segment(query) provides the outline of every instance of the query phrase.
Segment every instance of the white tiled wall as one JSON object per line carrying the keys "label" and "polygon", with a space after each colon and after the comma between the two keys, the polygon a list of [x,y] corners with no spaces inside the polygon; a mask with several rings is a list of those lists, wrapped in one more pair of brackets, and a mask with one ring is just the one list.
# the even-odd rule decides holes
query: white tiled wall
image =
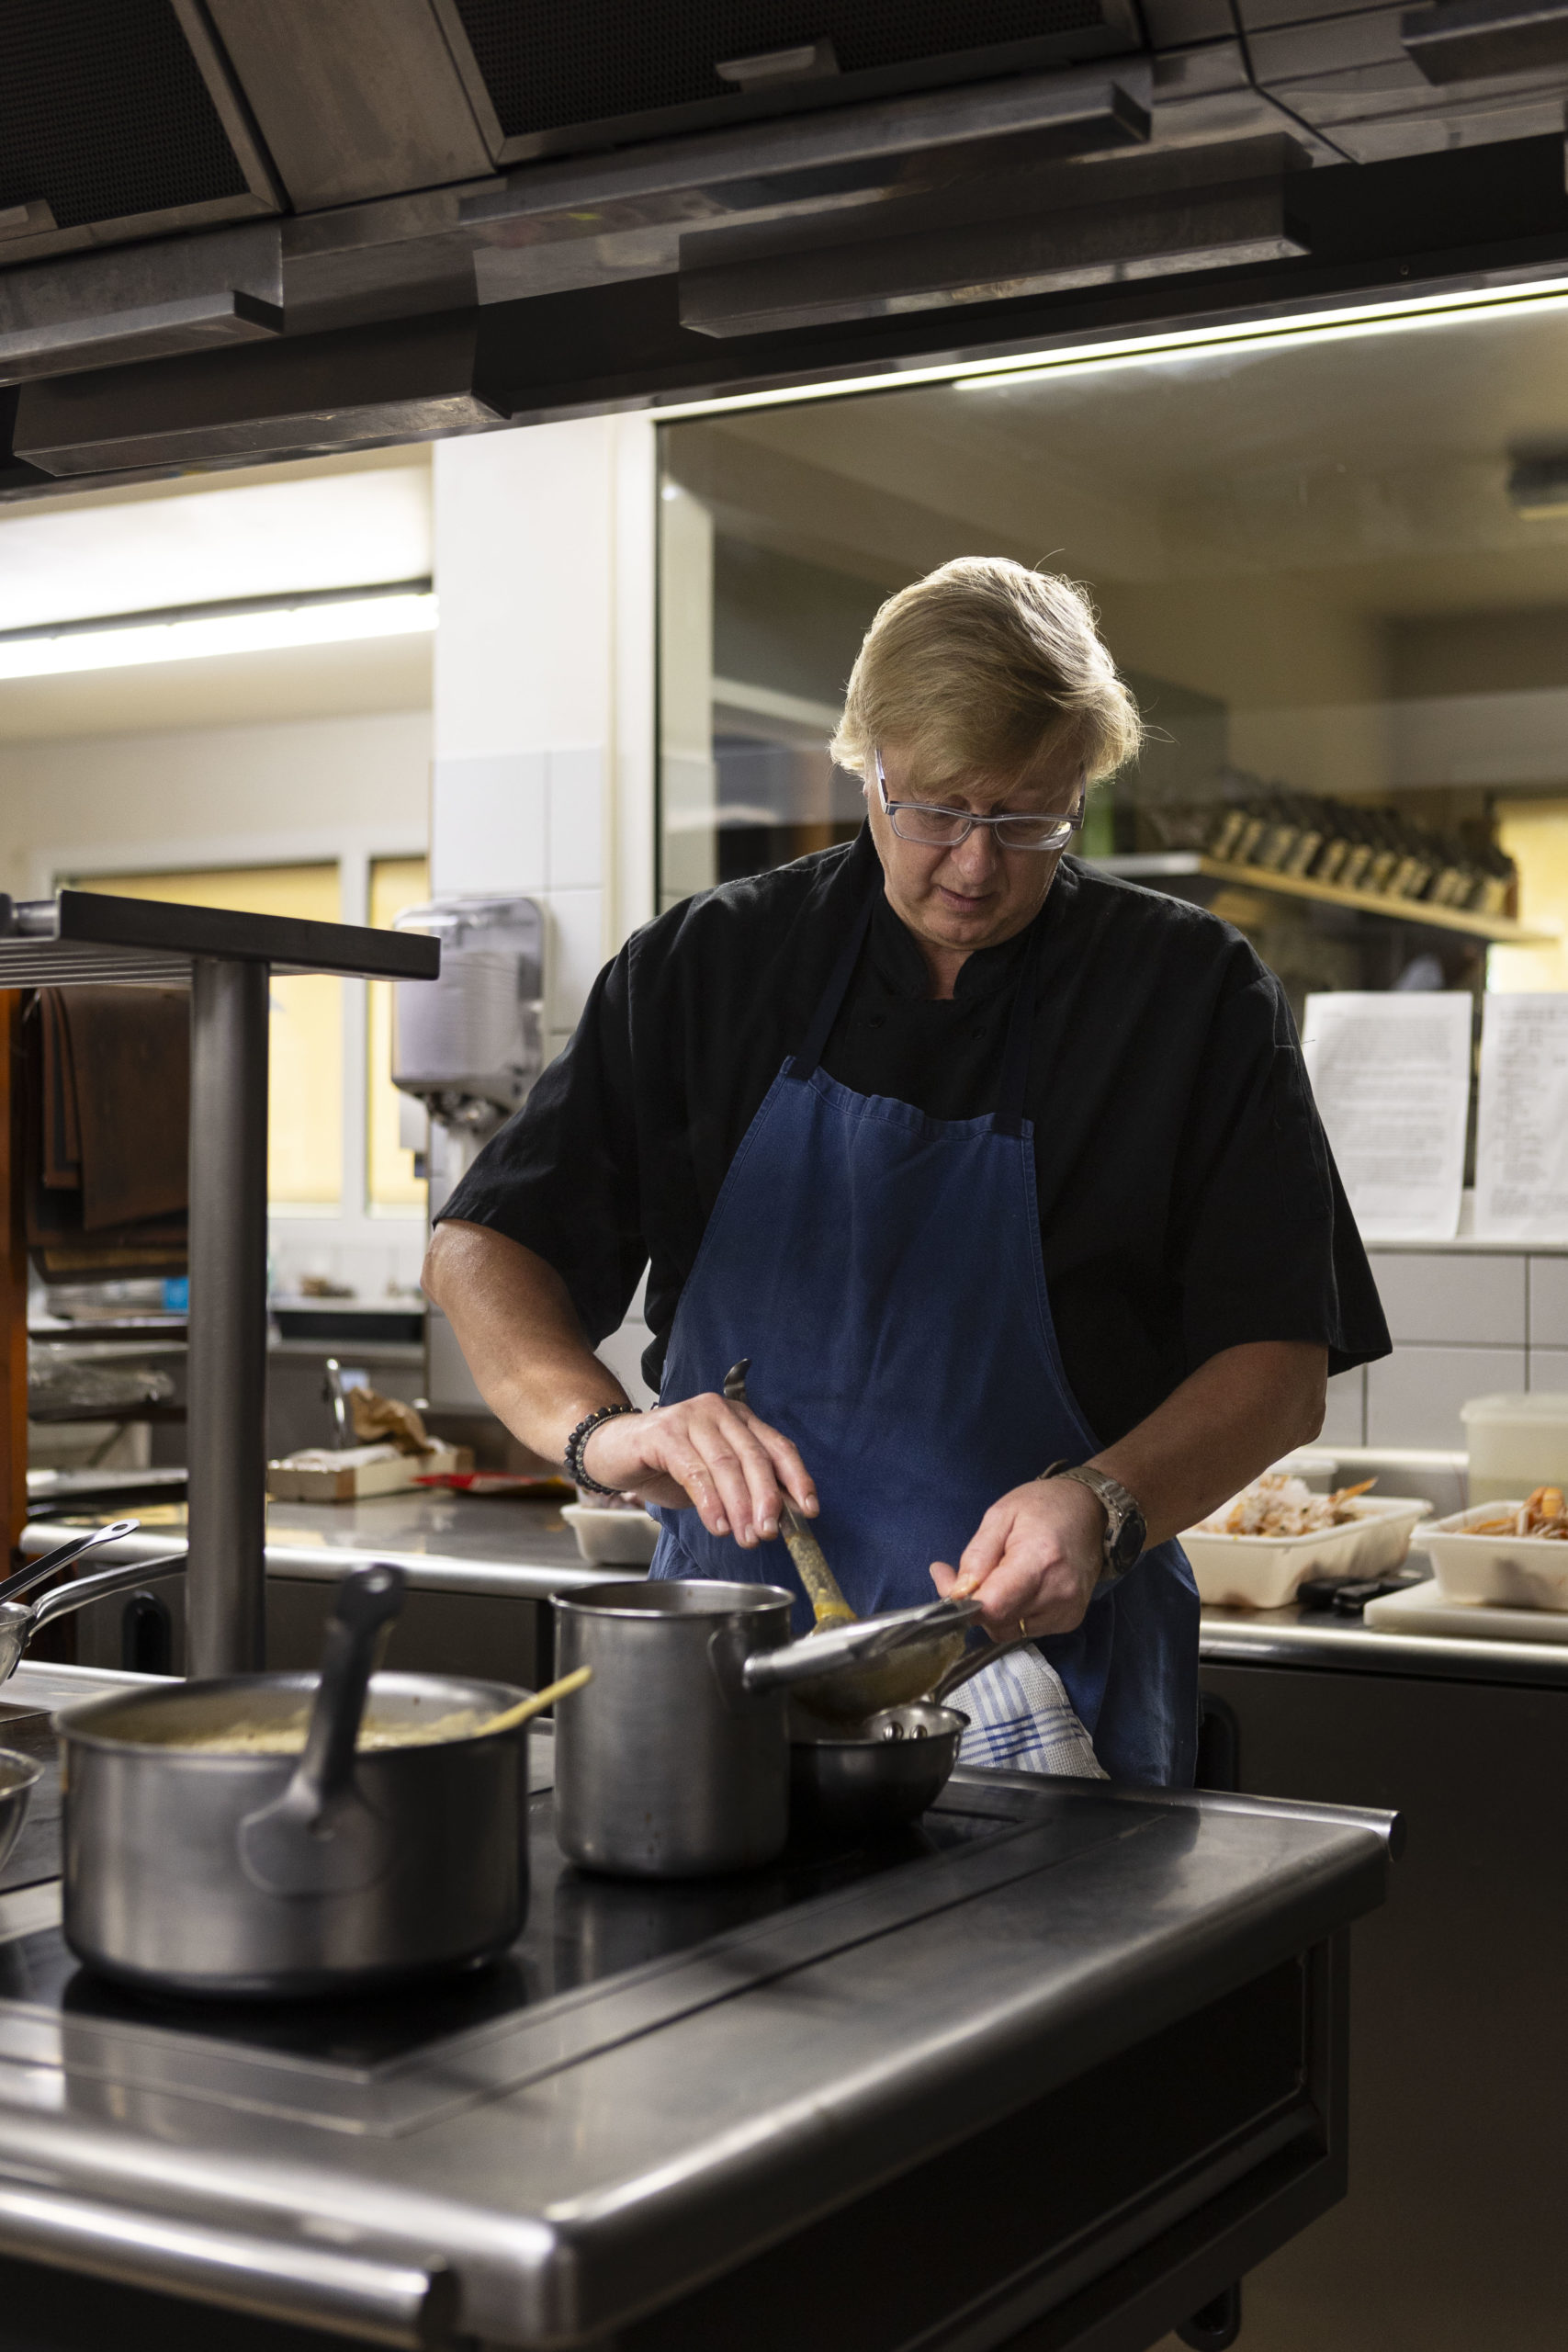
{"label": "white tiled wall", "polygon": [[600,745],[570,745],[498,754],[439,758],[434,767],[432,887],[441,896],[508,890],[525,893],[541,903],[547,924],[545,1028],[556,1051],[575,1025],[605,952],[603,901],[604,754]]}
{"label": "white tiled wall", "polygon": [[[1394,1345],[1392,1356],[1365,1369],[1363,1441],[1368,1444],[1460,1449],[1466,1443],[1459,1409],[1467,1399],[1504,1390],[1568,1390],[1568,1253],[1457,1248],[1444,1250],[1373,1250],[1369,1253]],[[1348,1445],[1356,1410],[1352,1374],[1332,1384],[1325,1435]]]}
{"label": "white tiled wall", "polygon": [[1526,1383],[1526,1354],[1523,1349],[1397,1345],[1393,1356],[1367,1367],[1367,1444],[1461,1450],[1466,1442],[1460,1408],[1469,1398],[1500,1390],[1521,1390]]}

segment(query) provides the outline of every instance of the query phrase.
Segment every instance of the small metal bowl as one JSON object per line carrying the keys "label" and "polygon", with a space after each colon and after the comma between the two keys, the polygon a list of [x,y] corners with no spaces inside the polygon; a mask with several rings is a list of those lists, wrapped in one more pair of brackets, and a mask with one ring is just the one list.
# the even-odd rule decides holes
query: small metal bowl
{"label": "small metal bowl", "polygon": [[834,1724],[815,1725],[800,1708],[792,1709],[790,1813],[791,1833],[817,1838],[859,1838],[889,1833],[915,1819],[933,1803],[951,1776],[969,1718],[956,1710],[926,1702],[910,1702],[873,1714],[848,1732]]}
{"label": "small metal bowl", "polygon": [[33,1787],[41,1776],[42,1768],[37,1761],[18,1752],[0,1749],[0,1870],[8,1860],[23,1827]]}

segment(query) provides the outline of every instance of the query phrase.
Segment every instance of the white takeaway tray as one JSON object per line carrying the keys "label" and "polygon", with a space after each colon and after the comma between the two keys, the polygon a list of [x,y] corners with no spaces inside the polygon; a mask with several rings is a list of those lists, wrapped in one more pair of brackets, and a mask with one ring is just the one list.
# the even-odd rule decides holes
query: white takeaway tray
{"label": "white takeaway tray", "polygon": [[1559,1611],[1445,1599],[1435,1580],[1426,1582],[1367,1601],[1362,1622],[1372,1630],[1418,1636],[1455,1636],[1467,1641],[1483,1640],[1563,1645],[1568,1644],[1568,1618]]}
{"label": "white takeaway tray", "polygon": [[[1568,1611],[1568,1540],[1472,1532],[1474,1524],[1518,1504],[1483,1502],[1450,1517],[1433,1521],[1423,1531],[1422,1543],[1431,1555],[1435,1576],[1445,1598],[1455,1601],[1492,1603],[1523,1611]],[[1551,1638],[1568,1639],[1568,1625],[1562,1625]]]}
{"label": "white takeaway tray", "polygon": [[1425,1498],[1368,1496],[1354,1498],[1347,1507],[1355,1516],[1344,1524],[1314,1533],[1291,1536],[1232,1535],[1194,1528],[1179,1539],[1193,1570],[1201,1601],[1208,1605],[1274,1609],[1287,1605],[1309,1577],[1349,1580],[1388,1572],[1404,1559],[1415,1527],[1431,1512]]}

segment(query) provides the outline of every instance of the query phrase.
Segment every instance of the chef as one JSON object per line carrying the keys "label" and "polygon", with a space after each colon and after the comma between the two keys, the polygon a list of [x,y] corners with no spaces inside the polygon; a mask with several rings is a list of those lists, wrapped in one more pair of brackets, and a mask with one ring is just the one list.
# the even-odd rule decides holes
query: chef
{"label": "chef", "polygon": [[[589,1490],[641,1498],[660,1511],[654,1576],[796,1582],[778,1533],[785,1498],[814,1528],[852,1605],[862,1614],[972,1593],[1001,1653],[963,1692],[983,1760],[1180,1786],[1195,1769],[1199,1601],[1177,1535],[1322,1425],[1325,1377],[1388,1350],[1378,1298],[1312,1100],[1282,989],[1240,934],[1201,910],[1100,873],[1065,854],[1090,787],[1136,751],[1140,722],[1078,588],[1006,560],[952,561],[883,605],[854,663],[833,756],[863,781],[867,820],[854,842],[698,895],[637,932],[597,979],[574,1039],[445,1204],[424,1274],[490,1405],[515,1435]],[[655,1409],[637,1410],[592,1348],[622,1322],[645,1266]],[[725,1374],[750,1357],[748,1404],[725,1401]]]}

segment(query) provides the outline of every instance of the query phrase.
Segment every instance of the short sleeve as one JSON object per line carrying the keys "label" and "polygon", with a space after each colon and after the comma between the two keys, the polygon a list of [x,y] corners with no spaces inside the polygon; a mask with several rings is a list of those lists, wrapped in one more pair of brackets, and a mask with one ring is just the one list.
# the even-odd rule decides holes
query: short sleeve
{"label": "short sleeve", "polygon": [[620,1326],[649,1257],[640,1217],[637,1144],[629,1044],[628,951],[624,950],[596,980],[571,1043],[538,1079],[523,1108],[489,1141],[439,1211],[438,1221],[457,1220],[491,1227],[534,1251],[561,1274],[591,1346]]}
{"label": "short sleeve", "polygon": [[1172,1219],[1173,1274],[1181,1294],[1184,1351],[1190,1370],[1227,1347],[1265,1340],[1303,1340],[1325,1345],[1333,1374],[1390,1352],[1388,1331],[1369,1263],[1317,1114],[1288,1004],[1277,978],[1249,956],[1250,975],[1222,996],[1216,1006],[1182,1140]]}

